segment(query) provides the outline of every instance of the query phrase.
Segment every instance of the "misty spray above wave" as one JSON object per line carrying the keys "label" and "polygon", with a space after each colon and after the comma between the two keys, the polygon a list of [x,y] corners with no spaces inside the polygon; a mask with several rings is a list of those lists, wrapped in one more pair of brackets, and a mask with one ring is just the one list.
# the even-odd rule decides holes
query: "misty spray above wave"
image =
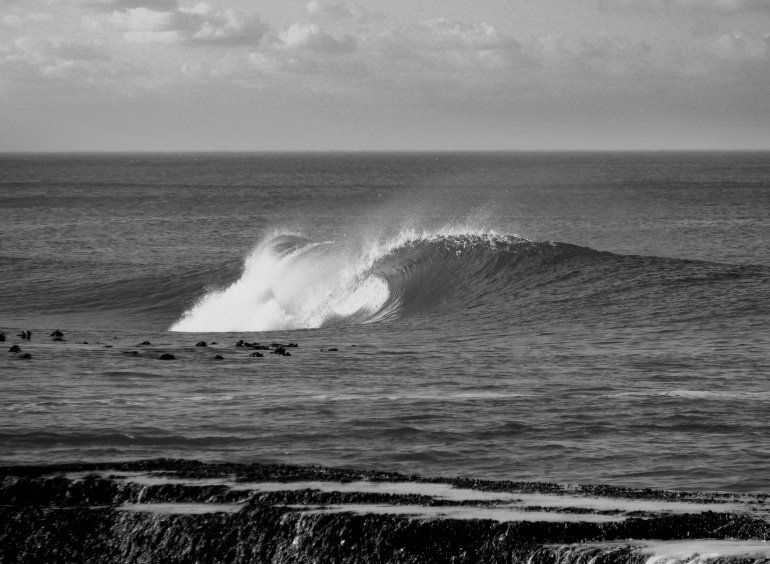
{"label": "misty spray above wave", "polygon": [[[367,323],[394,317],[407,305],[423,304],[442,292],[442,285],[470,266],[466,261],[481,253],[481,263],[490,264],[497,247],[515,245],[525,241],[513,236],[502,236],[465,229],[446,228],[429,232],[404,229],[393,238],[359,245],[329,241],[315,242],[295,233],[278,232],[266,237],[246,258],[240,278],[226,288],[211,291],[202,296],[169,330],[175,331],[198,332],[257,331],[314,328],[335,324]],[[448,256],[456,259],[448,262]]]}

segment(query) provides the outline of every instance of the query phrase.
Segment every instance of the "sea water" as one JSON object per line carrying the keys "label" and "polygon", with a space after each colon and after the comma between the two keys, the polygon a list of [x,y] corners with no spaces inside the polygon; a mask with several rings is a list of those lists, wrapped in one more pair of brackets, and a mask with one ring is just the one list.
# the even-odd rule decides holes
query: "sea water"
{"label": "sea water", "polygon": [[[212,461],[309,463],[432,475],[709,490],[769,491],[770,445],[770,153],[468,153],[362,154],[0,155],[0,330],[7,336],[0,359],[0,464],[180,457]],[[250,357],[252,350],[234,346],[239,341],[297,343],[290,356]],[[5,352],[15,343],[32,358]],[[29,342],[16,336],[23,328],[33,332]],[[55,328],[64,331],[64,342],[51,339]]]}

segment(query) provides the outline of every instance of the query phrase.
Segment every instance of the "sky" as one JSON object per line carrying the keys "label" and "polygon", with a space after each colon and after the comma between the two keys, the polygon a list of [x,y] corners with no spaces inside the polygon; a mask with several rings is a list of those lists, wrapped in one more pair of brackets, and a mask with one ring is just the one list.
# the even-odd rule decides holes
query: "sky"
{"label": "sky", "polygon": [[619,150],[770,149],[770,0],[131,0],[0,0],[0,151],[545,150]]}

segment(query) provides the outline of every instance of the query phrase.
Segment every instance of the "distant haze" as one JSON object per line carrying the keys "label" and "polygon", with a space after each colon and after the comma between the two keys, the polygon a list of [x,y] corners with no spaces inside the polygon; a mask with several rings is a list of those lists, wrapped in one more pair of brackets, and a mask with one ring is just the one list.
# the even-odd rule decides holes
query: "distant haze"
{"label": "distant haze", "polygon": [[372,150],[691,149],[770,149],[770,0],[464,0],[382,1],[208,0],[0,0],[0,151]]}

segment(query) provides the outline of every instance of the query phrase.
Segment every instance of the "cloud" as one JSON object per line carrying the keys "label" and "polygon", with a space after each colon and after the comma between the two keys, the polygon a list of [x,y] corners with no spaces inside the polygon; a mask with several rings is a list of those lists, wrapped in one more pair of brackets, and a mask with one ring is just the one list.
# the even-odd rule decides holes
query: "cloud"
{"label": "cloud", "polygon": [[74,0],[75,2],[87,7],[109,12],[120,11],[137,8],[146,8],[158,11],[176,11],[178,8],[178,0]]}
{"label": "cloud", "polygon": [[132,43],[174,43],[184,40],[184,35],[179,28],[181,23],[178,12],[164,11],[157,11],[144,7],[138,7],[114,12],[109,18],[109,23],[121,30],[126,40]]}
{"label": "cloud", "polygon": [[55,58],[84,61],[109,59],[107,53],[98,46],[90,43],[80,43],[71,41],[42,39],[30,36],[25,36],[15,41],[14,45],[19,53],[29,60],[49,60]]}
{"label": "cloud", "polygon": [[19,38],[10,46],[0,50],[0,63],[13,68],[13,73],[17,75],[35,75],[52,78],[84,77],[110,74],[110,57],[100,45],[89,43],[81,43],[70,41],[42,39],[30,36],[24,36]]}
{"label": "cloud", "polygon": [[229,46],[246,45],[257,45],[270,28],[256,15],[230,9],[217,9],[206,3],[201,2],[190,8],[177,8],[161,11],[141,6],[113,12],[108,19],[109,23],[124,32],[124,36],[127,41],[137,43],[171,43],[188,42],[192,44]]}
{"label": "cloud", "polygon": [[236,45],[257,45],[271,29],[257,15],[232,9],[217,9],[206,3],[200,3],[191,8],[181,10],[188,16],[189,36],[190,41],[201,44]]}
{"label": "cloud", "polygon": [[455,68],[467,70],[519,66],[526,66],[530,63],[519,42],[512,37],[500,32],[494,27],[486,23],[467,23],[445,18],[435,18],[401,30],[389,39],[391,51],[399,53],[400,58],[410,58],[433,67]]}
{"label": "cloud", "polygon": [[657,12],[664,11],[721,14],[732,14],[756,12],[765,12],[770,13],[770,1],[766,0],[599,0],[599,6],[600,10],[611,12],[612,11]]}
{"label": "cloud", "polygon": [[280,40],[285,48],[291,50],[300,50],[317,53],[330,54],[336,54],[351,53],[356,50],[356,40],[348,34],[341,39],[336,39],[322,30],[318,25],[309,23],[295,23],[279,34]]}
{"label": "cloud", "polygon": [[264,74],[274,74],[287,73],[306,76],[315,75],[319,72],[321,65],[316,61],[307,57],[298,57],[294,56],[284,57],[278,57],[257,52],[249,54],[249,60],[253,68]]}
{"label": "cloud", "polygon": [[492,26],[486,23],[471,24],[442,18],[423,21],[416,29],[418,39],[426,47],[433,49],[462,49],[473,50],[518,48],[518,42],[512,38],[500,33]]}
{"label": "cloud", "polygon": [[11,28],[23,28],[27,25],[52,20],[53,16],[49,13],[33,12],[29,12],[27,13],[13,13],[0,18],[0,25]]}

